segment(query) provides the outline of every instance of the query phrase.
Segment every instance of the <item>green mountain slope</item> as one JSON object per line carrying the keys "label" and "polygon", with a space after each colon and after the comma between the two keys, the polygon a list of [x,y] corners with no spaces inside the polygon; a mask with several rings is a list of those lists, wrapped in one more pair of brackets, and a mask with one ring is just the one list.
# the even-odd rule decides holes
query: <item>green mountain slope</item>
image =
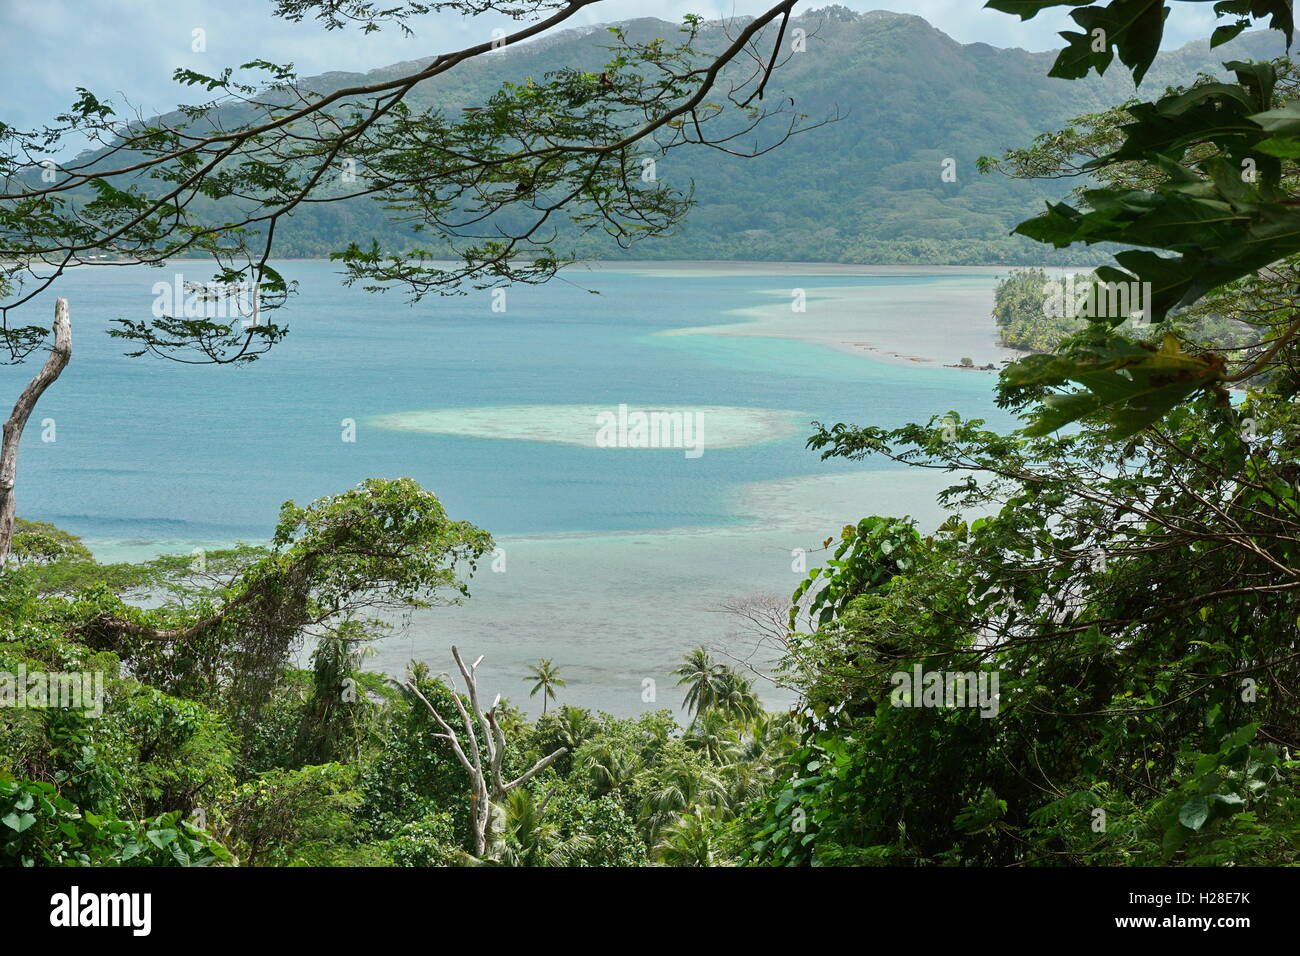
{"label": "green mountain slope", "polygon": [[[807,51],[789,57],[769,89],[769,98],[788,97],[813,120],[839,113],[840,120],[792,139],[766,156],[746,160],[703,148],[675,150],[658,160],[658,179],[681,189],[695,186],[696,207],[677,235],[638,244],[627,253],[597,237],[575,237],[558,245],[594,257],[787,260],[874,263],[1057,263],[1089,261],[1097,256],[1077,249],[1062,253],[1008,234],[1015,224],[1040,210],[1042,201],[1065,192],[1065,185],[1017,182],[976,172],[976,158],[1028,143],[1036,134],[1065,125],[1072,117],[1114,105],[1136,94],[1126,73],[1117,67],[1101,80],[1066,82],[1045,77],[1055,54],[959,43],[919,17],[886,12],[854,13],[839,6],[804,13],[792,23],[808,32]],[[566,66],[597,70],[606,60],[610,35],[601,28],[582,28],[479,59],[415,90],[412,103],[454,109],[483,102],[503,80],[520,82]],[[412,241],[402,227],[389,223],[376,203],[363,200],[302,208],[278,234],[280,255],[319,257],[353,242],[401,247]],[[1248,34],[1212,52],[1204,42],[1162,54],[1139,93],[1145,98],[1192,79],[1198,71],[1220,73],[1223,60],[1274,57],[1283,53],[1273,33]],[[302,81],[309,88],[325,92],[410,69],[407,63],[360,74],[331,73]],[[651,18],[624,24],[631,37],[674,36],[678,26]],[[942,181],[941,163],[955,159],[956,182]],[[706,46],[727,39],[721,28],[706,32]]]}

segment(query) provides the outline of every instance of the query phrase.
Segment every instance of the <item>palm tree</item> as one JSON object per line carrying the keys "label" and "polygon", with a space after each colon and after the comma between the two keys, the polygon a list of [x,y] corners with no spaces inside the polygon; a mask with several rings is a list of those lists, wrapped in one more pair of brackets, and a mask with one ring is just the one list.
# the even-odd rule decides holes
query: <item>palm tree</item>
{"label": "palm tree", "polygon": [[736,729],[736,722],[729,714],[720,708],[715,708],[707,711],[699,718],[693,722],[683,738],[683,742],[687,747],[702,752],[713,765],[724,765],[732,762],[739,757],[743,747],[743,743]]}
{"label": "palm tree", "polygon": [[721,788],[715,799],[714,810],[727,819],[733,818],[749,803],[762,797],[770,785],[773,775],[769,768],[757,763],[738,761],[721,767],[719,773]]}
{"label": "palm tree", "polygon": [[564,704],[560,709],[555,722],[555,729],[559,743],[567,748],[570,754],[576,753],[581,745],[598,734],[599,726],[586,709]]}
{"label": "palm tree", "polygon": [[375,651],[367,642],[373,639],[360,622],[347,618],[330,635],[322,637],[311,655],[313,671],[312,693],[298,730],[294,746],[297,757],[311,764],[322,764],[350,755],[353,760],[359,756],[369,703],[363,692],[359,697],[353,694],[355,673],[360,671],[365,658]]}
{"label": "palm tree", "polygon": [[677,686],[687,686],[688,690],[683,705],[696,718],[715,704],[722,684],[725,667],[715,662],[703,646],[694,649],[685,656],[683,664],[672,672],[678,676]]}
{"label": "palm tree", "polygon": [[763,714],[762,705],[753,689],[752,682],[727,668],[721,667],[718,683],[715,689],[713,707],[736,721],[747,724],[754,721]]}
{"label": "palm tree", "polygon": [[743,762],[770,765],[782,759],[795,749],[800,739],[797,727],[791,713],[762,713],[749,724],[744,740],[744,748],[740,758]]}
{"label": "palm tree", "polygon": [[716,838],[717,834],[713,822],[714,815],[711,811],[697,807],[691,813],[679,815],[664,831],[661,839],[654,848],[654,858],[662,865],[672,866],[707,867],[713,864],[717,853]]}
{"label": "palm tree", "polygon": [[690,807],[708,803],[722,792],[722,782],[712,770],[689,762],[679,760],[666,767],[662,777],[653,783],[642,798],[639,809],[639,816],[643,837],[652,844],[665,826]]}
{"label": "palm tree", "polygon": [[643,765],[640,754],[618,742],[612,743],[608,739],[596,741],[584,748],[579,757],[579,762],[592,781],[597,797],[608,793],[620,791],[631,782]]}
{"label": "palm tree", "polygon": [[539,802],[523,787],[509,793],[503,808],[504,822],[503,832],[505,837],[499,857],[490,863],[495,866],[518,867],[569,866],[594,847],[595,839],[585,834],[576,834],[567,838],[562,837],[558,827],[545,815],[549,797]]}
{"label": "palm tree", "polygon": [[558,668],[548,659],[542,657],[524,680],[525,682],[532,681],[535,683],[530,692],[530,698],[535,697],[540,690],[543,694],[543,714],[546,713],[548,701],[556,698],[554,688],[567,686],[566,681],[559,676]]}

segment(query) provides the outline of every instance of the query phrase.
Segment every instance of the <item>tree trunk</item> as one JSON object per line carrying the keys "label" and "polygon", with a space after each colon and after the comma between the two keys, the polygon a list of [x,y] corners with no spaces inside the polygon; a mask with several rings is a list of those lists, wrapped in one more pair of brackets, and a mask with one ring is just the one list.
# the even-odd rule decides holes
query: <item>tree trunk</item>
{"label": "tree trunk", "polygon": [[54,325],[55,341],[44,366],[28,384],[19,397],[8,420],[3,424],[3,438],[0,444],[0,567],[7,562],[12,539],[15,516],[15,490],[17,461],[21,436],[33,409],[47,387],[56,380],[68,363],[71,355],[71,330],[67,300],[61,297],[56,300]]}
{"label": "tree trunk", "polygon": [[452,654],[465,682],[470,709],[466,708],[453,679],[446,682],[465,730],[464,739],[456,733],[421,692],[413,679],[401,683],[423,702],[443,732],[431,735],[448,741],[455,755],[469,775],[471,783],[471,820],[474,836],[475,856],[480,859],[493,858],[497,853],[498,829],[494,815],[503,813],[505,800],[511,790],[526,783],[566,752],[568,748],[562,747],[540,760],[518,778],[508,781],[502,776],[502,766],[506,751],[506,741],[502,729],[495,716],[496,702],[485,712],[480,705],[477,693],[476,670],[482,657],[469,666],[465,665],[458,648],[452,645]]}

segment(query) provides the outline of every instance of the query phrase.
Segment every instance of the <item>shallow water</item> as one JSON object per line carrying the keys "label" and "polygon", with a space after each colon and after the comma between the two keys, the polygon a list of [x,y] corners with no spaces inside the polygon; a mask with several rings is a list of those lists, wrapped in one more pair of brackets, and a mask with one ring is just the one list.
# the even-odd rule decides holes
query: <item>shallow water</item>
{"label": "shallow water", "polygon": [[[528,662],[552,657],[569,683],[560,700],[626,714],[680,703],[669,672],[685,651],[700,642],[741,658],[749,654],[720,605],[756,593],[788,595],[798,581],[791,557],[868,513],[910,513],[930,527],[941,519],[932,494],[947,481],[880,463],[823,462],[803,445],[813,420],[894,426],[951,411],[1007,424],[991,400],[992,374],[939,367],[971,354],[978,363],[999,358],[987,309],[996,274],[966,270],[824,275],[665,266],[575,272],[544,287],[509,289],[504,312],[494,312],[489,292],[419,303],[341,287],[327,262],[291,262],[283,269],[302,291],[276,319],[291,325],[289,337],[251,367],[193,367],[121,356],[121,344],[103,334],[111,319],[148,315],[155,282],[209,278],[199,262],[162,269],[100,267],[78,270],[62,281],[74,320],[74,360],[42,401],[23,441],[18,512],[81,533],[102,559],[132,559],[269,537],[280,503],[334,493],[371,476],[411,476],[439,495],[451,515],[491,530],[506,551],[505,573],[481,571],[468,605],[413,614],[379,645],[370,665],[398,673],[406,660],[422,656],[438,671],[450,666],[448,643],[485,656],[484,680],[531,710],[522,679]],[[580,434],[592,411],[638,409],[713,410],[720,432],[696,457],[675,448],[600,447]],[[7,393],[18,391],[32,366],[0,369]],[[382,427],[413,413],[433,430]],[[776,707],[790,694],[765,685],[763,698]],[[806,292],[806,312],[789,308],[794,287]],[[53,419],[56,441],[42,441],[43,419]],[[18,321],[44,321],[45,301]]]}

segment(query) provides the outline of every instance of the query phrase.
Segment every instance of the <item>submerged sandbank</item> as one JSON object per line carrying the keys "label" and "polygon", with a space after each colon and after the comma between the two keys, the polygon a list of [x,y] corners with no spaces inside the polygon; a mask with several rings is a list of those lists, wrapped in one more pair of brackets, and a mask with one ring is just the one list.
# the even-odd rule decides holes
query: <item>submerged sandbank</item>
{"label": "submerged sandbank", "polygon": [[391,413],[371,418],[367,424],[386,430],[489,439],[569,444],[582,447],[622,449],[692,448],[698,445],[701,449],[734,448],[787,438],[806,425],[808,414],[796,411],[720,406],[515,405],[492,407],[449,408]]}

